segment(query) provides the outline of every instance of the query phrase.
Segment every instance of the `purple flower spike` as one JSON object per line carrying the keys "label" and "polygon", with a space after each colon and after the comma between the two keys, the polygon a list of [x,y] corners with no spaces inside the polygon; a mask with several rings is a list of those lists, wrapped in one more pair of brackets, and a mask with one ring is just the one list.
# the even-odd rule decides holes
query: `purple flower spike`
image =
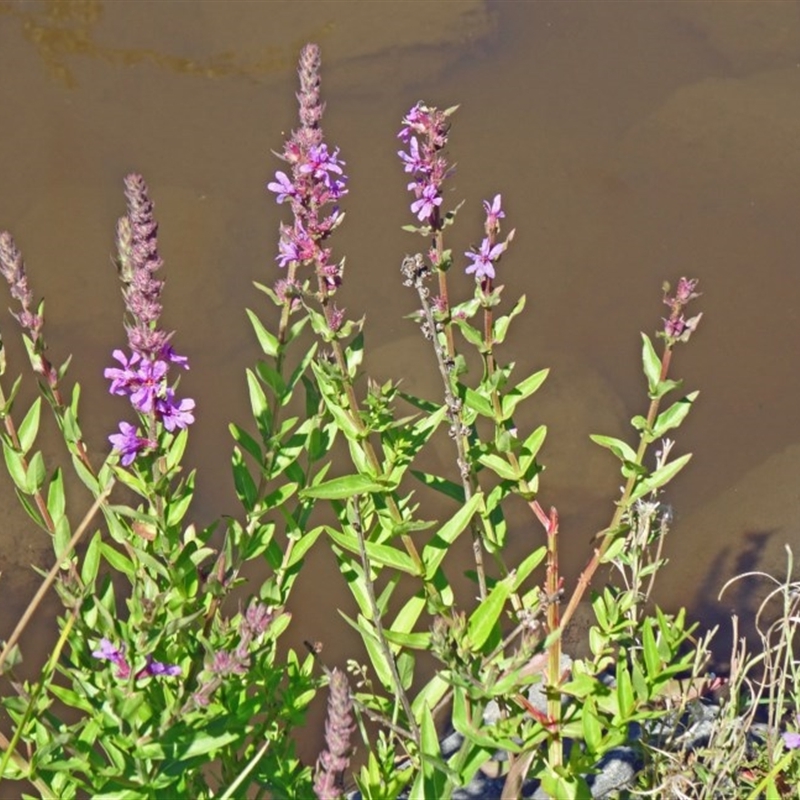
{"label": "purple flower spike", "polygon": [[442,203],[442,186],[445,179],[453,172],[442,152],[447,143],[449,128],[449,116],[455,109],[444,111],[418,103],[408,113],[403,119],[404,126],[397,136],[408,145],[408,152],[402,150],[397,152],[404,164],[404,171],[412,175],[415,179],[408,184],[408,189],[414,192],[415,198],[411,205],[411,210],[421,222],[425,223],[438,230],[441,224],[439,209]]}
{"label": "purple flower spike", "polygon": [[[160,300],[163,282],[153,277],[163,264],[158,252],[157,235],[158,228],[146,185],[141,175],[131,174],[125,178],[125,192],[127,200],[127,214],[118,221],[117,230],[118,263],[126,310],[126,328],[131,356],[118,349],[113,352],[113,357],[122,366],[105,369],[104,375],[110,382],[109,393],[128,397],[134,410],[148,418],[144,423],[146,429],[153,431],[154,425],[160,423],[169,431],[185,427],[193,421],[194,400],[184,400],[178,403],[168,382],[169,366],[173,364],[185,369],[189,368],[187,358],[176,353],[170,343],[171,334],[160,328],[158,323],[162,308]],[[138,436],[136,427],[126,422],[121,422],[120,432],[109,437],[115,450],[120,453],[122,466],[129,466],[143,450],[155,447],[156,443]]]}
{"label": "purple flower spike", "polygon": [[670,316],[664,319],[664,327],[662,335],[668,343],[687,342],[697,327],[702,317],[702,313],[687,320],[682,311],[688,303],[701,295],[694,291],[698,283],[698,279],[689,279],[682,277],[679,281],[674,295],[668,295],[669,285],[665,284],[663,301],[670,309]]}
{"label": "purple flower spike", "polygon": [[[312,268],[321,280],[320,285],[326,295],[332,295],[339,284],[326,279],[322,270],[328,266],[329,250],[324,244],[343,216],[336,204],[347,192],[347,178],[343,169],[345,163],[340,157],[338,148],[330,148],[324,141],[320,124],[324,108],[320,98],[320,54],[318,46],[309,43],[301,52],[299,70],[300,90],[298,94],[300,126],[285,142],[282,157],[291,169],[276,172],[276,180],[269,183],[267,188],[276,194],[277,203],[289,202],[293,217],[292,224],[281,224],[277,260],[280,267],[288,269],[288,284],[295,284],[295,272],[302,267]],[[291,311],[300,307],[295,297],[278,296],[279,301]]]}

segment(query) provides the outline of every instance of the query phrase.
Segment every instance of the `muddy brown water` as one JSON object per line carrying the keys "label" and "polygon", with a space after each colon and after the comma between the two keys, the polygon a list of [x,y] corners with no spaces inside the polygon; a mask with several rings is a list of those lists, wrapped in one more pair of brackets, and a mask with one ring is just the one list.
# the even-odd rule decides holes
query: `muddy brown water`
{"label": "muddy brown water", "polygon": [[[72,374],[84,387],[84,427],[98,452],[125,409],[120,399],[107,397],[101,371],[123,339],[119,291],[110,261],[115,221],[124,208],[120,180],[131,169],[144,173],[156,204],[165,269],[165,324],[177,331],[175,345],[192,360],[181,387],[199,403],[187,460],[198,467],[197,520],[237,510],[229,478],[227,422],[248,418],[243,371],[258,356],[242,307],[265,308],[250,281],[272,282],[279,213],[263,187],[279,163],[271,156],[294,123],[294,63],[301,44],[312,39],[322,45],[326,134],[348,162],[347,221],[334,240],[336,254],[348,256],[341,301],[353,316],[368,315],[369,366],[381,377],[402,373],[411,389],[437,391],[431,364],[406,315],[415,304],[400,286],[398,262],[418,242],[399,228],[411,221],[395,136],[400,116],[419,98],[442,106],[457,104],[450,156],[459,164],[447,201],[468,198],[451,244],[459,252],[481,237],[481,200],[500,192],[516,238],[501,268],[507,296],[528,295],[528,309],[503,354],[523,371],[550,365],[554,375],[522,421],[550,425],[541,497],[562,511],[563,563],[573,576],[585,559],[589,537],[609,518],[618,477],[614,460],[587,442],[589,433],[627,434],[627,419],[646,408],[638,360],[639,330],[653,331],[661,315],[660,284],[687,275],[701,278],[703,321],[698,335],[675,356],[675,373],[702,394],[676,445],[696,456],[666,495],[677,512],[658,600],[669,607],[684,604],[708,624],[724,619],[730,609],[752,610],[752,585],[716,598],[724,580],[742,569],[783,570],[785,546],[800,543],[800,430],[797,413],[800,309],[800,149],[800,12],[796,3],[348,2],[107,3],[0,2],[0,175],[0,227],[12,231],[25,256],[35,291],[47,298],[48,338],[56,361],[76,353]],[[342,663],[354,643],[334,608],[350,607],[329,554],[317,547],[295,592],[296,639],[322,640],[331,663]],[[6,479],[0,492],[3,632],[8,632],[36,586],[29,565],[47,558],[48,544],[27,524]],[[514,552],[523,553],[542,539],[521,508],[512,512]],[[23,368],[12,319],[0,320],[14,375]],[[25,653],[34,664],[52,630],[44,613]]]}

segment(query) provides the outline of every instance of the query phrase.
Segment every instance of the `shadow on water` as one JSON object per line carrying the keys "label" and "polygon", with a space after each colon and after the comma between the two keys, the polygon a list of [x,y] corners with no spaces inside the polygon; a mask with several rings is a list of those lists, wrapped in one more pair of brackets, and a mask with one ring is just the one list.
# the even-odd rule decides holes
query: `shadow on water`
{"label": "shadow on water", "polygon": [[[800,203],[799,111],[800,16],[794,4],[483,3],[467,2],[209,3],[0,2],[0,105],[4,110],[0,226],[13,232],[25,255],[35,292],[47,296],[48,338],[57,363],[75,351],[71,375],[84,386],[84,425],[98,459],[124,408],[107,394],[101,372],[123,339],[119,290],[109,262],[116,218],[122,211],[121,176],[134,169],[145,173],[155,200],[166,273],[165,320],[193,365],[181,386],[200,406],[188,458],[198,466],[197,522],[237,511],[228,468],[228,421],[248,418],[243,371],[258,355],[241,308],[261,302],[249,283],[274,279],[278,215],[263,187],[278,163],[270,154],[294,123],[295,55],[307,39],[322,44],[327,139],[341,146],[351,179],[346,222],[333,244],[349,260],[341,302],[355,318],[367,311],[367,340],[378,372],[386,365],[436,398],[435,372],[405,315],[415,304],[400,288],[399,260],[418,243],[398,229],[410,221],[395,137],[400,116],[420,97],[444,106],[459,103],[450,153],[459,166],[451,199],[469,198],[451,242],[457,254],[481,237],[480,199],[500,192],[517,237],[502,267],[507,297],[528,294],[528,311],[502,356],[519,362],[520,371],[551,365],[554,375],[523,421],[550,425],[542,499],[561,508],[565,561],[573,576],[583,563],[591,535],[607,522],[618,478],[613,461],[587,443],[589,433],[623,435],[646,402],[638,362],[638,332],[658,326],[661,282],[685,274],[701,278],[703,325],[690,347],[677,355],[676,372],[703,393],[677,444],[696,456],[667,498],[679,510],[659,601],[673,607],[687,601],[708,625],[753,609],[749,585],[743,582],[717,602],[721,584],[739,571],[764,567],[782,570],[784,544],[800,540],[796,411],[800,371],[787,361],[800,334],[797,207]],[[343,663],[354,641],[334,609],[349,607],[331,553],[318,546],[296,588],[296,641],[321,639],[330,663]],[[7,632],[36,585],[29,565],[48,558],[4,481],[0,545]],[[513,512],[513,551],[524,552],[541,540],[522,508]],[[24,364],[7,314],[1,321],[14,373]],[[31,665],[47,650],[48,628],[26,650]],[[447,464],[446,442],[429,456],[437,466]]]}

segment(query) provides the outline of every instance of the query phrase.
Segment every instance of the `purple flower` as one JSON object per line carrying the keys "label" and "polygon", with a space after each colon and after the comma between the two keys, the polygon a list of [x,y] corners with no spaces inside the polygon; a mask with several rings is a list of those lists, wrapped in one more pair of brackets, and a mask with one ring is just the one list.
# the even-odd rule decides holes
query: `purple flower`
{"label": "purple flower", "polygon": [[[781,736],[787,749],[800,749],[800,733],[787,731],[781,734]],[[796,725],[800,727],[800,714],[796,714],[795,721]]]}
{"label": "purple flower", "polygon": [[282,171],[276,171],[276,181],[267,184],[267,188],[277,194],[276,202],[280,204],[297,196],[298,190],[287,175]]}
{"label": "purple flower", "polygon": [[158,416],[167,430],[171,432],[177,428],[184,429],[194,422],[194,417],[192,412],[195,407],[195,401],[188,398],[182,400],[176,405],[173,389],[167,388],[165,397],[157,399],[155,409]]}
{"label": "purple flower", "polygon": [[117,668],[117,677],[125,679],[130,676],[130,668],[124,657],[124,647],[118,648],[111,643],[108,639],[102,638],[99,644],[98,650],[92,652],[92,656],[101,660],[107,660],[113,663]]}
{"label": "purple flower", "polygon": [[143,413],[148,414],[155,409],[157,400],[163,394],[166,387],[166,377],[169,365],[160,360],[152,361],[144,359],[136,374],[136,380],[131,383],[130,401],[134,408]]}
{"label": "purple flower", "polygon": [[442,198],[438,192],[438,187],[431,183],[420,187],[418,184],[409,184],[409,188],[416,185],[418,199],[411,204],[411,211],[416,214],[420,221],[430,220],[436,208],[442,204]]}
{"label": "purple flower", "polygon": [[122,350],[116,349],[112,354],[114,358],[122,364],[123,369],[115,368],[114,367],[104,370],[104,377],[112,381],[108,392],[117,395],[123,395],[130,394],[132,385],[138,385],[138,370],[133,369],[141,359],[140,353],[134,353],[129,360]]}
{"label": "purple flower", "polygon": [[120,432],[109,436],[109,440],[114,448],[121,456],[121,462],[123,466],[129,466],[143,449],[154,447],[155,443],[145,438],[139,436],[136,426],[122,420],[119,424]]}
{"label": "purple flower", "polygon": [[497,234],[499,231],[499,220],[505,218],[505,214],[502,210],[501,205],[501,195],[497,194],[490,205],[488,201],[484,200],[483,205],[486,212],[486,222],[485,224],[487,235]]}
{"label": "purple flower", "polygon": [[159,676],[179,676],[182,672],[182,668],[178,665],[159,662],[154,660],[148,654],[145,666],[136,674],[136,678]]}
{"label": "purple flower", "polygon": [[785,746],[789,749],[800,749],[800,733],[787,731],[782,733],[781,735],[784,741]]}
{"label": "purple flower", "polygon": [[410,139],[409,148],[410,152],[408,154],[403,151],[398,151],[398,156],[405,162],[404,171],[410,173],[419,172],[424,173],[429,171],[429,164],[422,157],[420,153],[418,140],[415,136]]}
{"label": "purple flower", "polygon": [[495,275],[494,264],[506,248],[506,244],[502,243],[493,245],[488,237],[483,239],[479,250],[467,252],[465,256],[473,261],[466,269],[467,274],[475,274],[476,279],[494,279]]}

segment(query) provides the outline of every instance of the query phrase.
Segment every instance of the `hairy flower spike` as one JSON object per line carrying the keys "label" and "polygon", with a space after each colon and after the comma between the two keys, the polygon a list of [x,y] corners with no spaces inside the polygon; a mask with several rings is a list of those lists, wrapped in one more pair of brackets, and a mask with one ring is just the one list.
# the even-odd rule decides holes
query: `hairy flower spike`
{"label": "hairy flower spike", "polygon": [[20,251],[10,233],[3,231],[0,235],[0,272],[6,280],[9,285],[12,297],[21,305],[21,312],[11,313],[36,344],[41,336],[43,321],[40,315],[33,310],[33,295],[28,283],[24,262]]}
{"label": "hairy flower spike", "polygon": [[[341,280],[341,267],[329,264],[330,250],[323,244],[343,218],[337,202],[347,194],[347,178],[343,169],[345,162],[340,159],[338,147],[331,149],[324,141],[320,124],[324,108],[320,100],[320,51],[317,45],[309,44],[302,50],[299,69],[300,89],[298,94],[300,127],[294,130],[284,146],[282,157],[291,169],[276,171],[274,180],[267,183],[267,189],[275,194],[278,204],[289,203],[293,217],[292,224],[280,224],[279,255],[276,259],[281,267],[290,270],[286,285],[296,285],[295,272],[301,267],[312,268],[317,277],[321,293],[326,297],[334,293]],[[293,310],[299,305],[276,285],[276,293],[281,304]]]}
{"label": "hairy flower spike", "polygon": [[318,800],[335,800],[343,796],[343,774],[349,765],[350,755],[350,738],[354,730],[352,715],[352,700],[346,674],[335,668],[330,674],[328,709],[325,727],[325,736],[326,748],[319,756],[315,771],[314,790]]}
{"label": "hairy flower spike", "polygon": [[158,326],[162,308],[160,297],[164,282],[153,276],[164,264],[158,253],[157,233],[158,229],[147,187],[141,174],[129,174],[124,181],[128,213],[117,222],[118,269],[125,301],[128,342],[131,353],[130,357],[117,348],[112,354],[121,366],[105,369],[104,376],[111,381],[110,393],[129,397],[132,406],[140,414],[146,416],[147,436],[141,435],[136,427],[126,422],[121,422],[119,432],[109,437],[115,451],[120,453],[123,466],[128,466],[141,454],[156,447],[155,424],[160,422],[167,431],[185,428],[194,421],[193,410],[196,402],[190,399],[177,400],[173,389],[167,384],[170,363],[188,369],[188,360],[174,351],[169,342],[172,335]]}
{"label": "hairy flower spike", "polygon": [[699,323],[702,317],[701,313],[689,319],[684,318],[683,308],[692,300],[697,298],[701,294],[694,291],[698,283],[698,279],[689,279],[682,277],[679,281],[674,295],[669,294],[669,284],[664,284],[664,296],[663,301],[670,309],[670,316],[664,319],[664,329],[662,335],[669,343],[687,342]]}
{"label": "hairy flower spike", "polygon": [[450,124],[448,118],[456,108],[443,111],[418,102],[402,120],[403,124],[398,136],[408,147],[408,152],[401,150],[397,152],[404,164],[404,171],[412,175],[413,179],[408,185],[408,189],[414,193],[415,199],[411,205],[411,210],[420,221],[437,230],[441,225],[442,183],[454,171],[441,152],[447,144]]}

